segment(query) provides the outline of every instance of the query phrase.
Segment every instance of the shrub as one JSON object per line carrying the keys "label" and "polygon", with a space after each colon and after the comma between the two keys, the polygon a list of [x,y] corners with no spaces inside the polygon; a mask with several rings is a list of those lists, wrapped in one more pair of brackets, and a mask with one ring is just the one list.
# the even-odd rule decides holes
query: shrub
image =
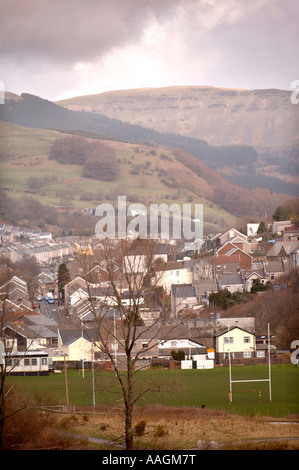
{"label": "shrub", "polygon": [[140,420],[142,421],[138,422],[134,428],[134,432],[136,436],[140,437],[144,435],[145,433],[146,426],[147,424],[146,420]]}
{"label": "shrub", "polygon": [[69,428],[73,425],[77,423],[78,419],[76,415],[69,415],[71,416],[66,416],[61,420],[60,425],[63,429],[67,429]]}
{"label": "shrub", "polygon": [[160,424],[155,428],[153,435],[155,436],[153,437],[164,437],[169,434],[165,426]]}

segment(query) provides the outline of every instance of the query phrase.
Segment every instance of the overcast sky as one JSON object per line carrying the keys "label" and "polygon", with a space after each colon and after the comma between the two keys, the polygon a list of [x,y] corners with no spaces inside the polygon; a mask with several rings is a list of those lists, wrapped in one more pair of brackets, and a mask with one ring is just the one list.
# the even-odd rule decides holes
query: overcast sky
{"label": "overcast sky", "polygon": [[1,64],[0,77],[5,89],[18,94],[27,92],[52,100],[113,90],[180,85],[206,85],[245,89],[268,88],[290,89],[291,82],[299,78],[298,46],[299,42],[299,0],[0,0],[0,50]]}

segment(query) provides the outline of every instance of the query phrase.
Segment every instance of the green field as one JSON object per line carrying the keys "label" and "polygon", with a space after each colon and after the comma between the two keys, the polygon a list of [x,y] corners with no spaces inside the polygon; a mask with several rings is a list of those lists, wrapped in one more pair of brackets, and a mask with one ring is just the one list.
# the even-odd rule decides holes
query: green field
{"label": "green field", "polygon": [[[159,404],[177,407],[200,407],[204,405],[208,408],[222,409],[238,414],[247,414],[266,415],[280,417],[299,413],[298,393],[299,389],[299,368],[291,364],[271,366],[272,401],[269,400],[269,382],[239,383],[233,385],[233,390],[250,390],[257,389],[261,390],[261,406],[259,402],[258,393],[237,393],[233,395],[233,402],[230,407],[228,402],[229,382],[228,368],[224,367],[210,370],[155,370],[139,372],[136,376],[136,390],[142,390],[146,387],[157,389],[147,393],[138,405]],[[33,394],[42,404],[66,404],[65,383],[64,373],[60,374],[52,374],[47,377],[7,377],[8,386],[13,384],[25,392]],[[69,403],[71,407],[91,406],[93,402],[92,375],[90,371],[85,371],[83,376],[82,371],[68,370]],[[120,391],[114,374],[105,372],[95,372],[95,401],[97,405],[122,403]],[[232,374],[233,380],[247,379],[259,379],[268,378],[268,366],[263,366],[233,367]]]}

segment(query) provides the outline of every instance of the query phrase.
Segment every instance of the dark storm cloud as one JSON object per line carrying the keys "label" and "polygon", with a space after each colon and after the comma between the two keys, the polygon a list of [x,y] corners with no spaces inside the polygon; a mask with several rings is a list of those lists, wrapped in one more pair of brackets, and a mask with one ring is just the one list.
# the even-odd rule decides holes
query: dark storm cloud
{"label": "dark storm cloud", "polygon": [[0,49],[1,56],[41,56],[59,61],[70,62],[81,60],[89,60],[116,46],[124,45],[138,39],[144,27],[152,16],[161,18],[172,16],[173,9],[179,0],[116,0],[13,0],[0,2],[1,8]]}
{"label": "dark storm cloud", "polygon": [[299,6],[299,0],[217,0],[0,0],[0,51],[1,61],[0,80],[6,89],[17,93],[28,92],[52,99],[83,94],[92,94],[115,89],[153,87],[176,85],[209,85],[233,88],[288,88],[291,81],[299,78],[298,62],[297,58]]}

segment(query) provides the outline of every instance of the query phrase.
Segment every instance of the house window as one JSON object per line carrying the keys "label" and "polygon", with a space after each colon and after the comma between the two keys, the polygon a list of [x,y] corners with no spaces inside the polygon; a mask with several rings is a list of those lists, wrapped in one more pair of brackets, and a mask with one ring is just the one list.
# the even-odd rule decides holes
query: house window
{"label": "house window", "polygon": [[148,347],[148,342],[142,342],[142,348],[145,349]]}
{"label": "house window", "polygon": [[42,358],[42,365],[47,365],[47,358]]}
{"label": "house window", "polygon": [[24,366],[30,366],[30,359],[29,358],[25,358],[24,361]]}
{"label": "house window", "polygon": [[264,350],[261,350],[257,351],[257,357],[265,357],[265,351]]}
{"label": "house window", "polygon": [[244,343],[250,343],[250,336],[244,336],[243,341],[244,339]]}
{"label": "house window", "polygon": [[31,363],[32,366],[37,366],[37,358],[32,358]]}
{"label": "house window", "polygon": [[176,276],[179,277],[179,273],[180,275],[179,271],[176,271]]}
{"label": "house window", "polygon": [[232,337],[225,337],[224,340],[224,344],[233,344],[234,342],[234,338]]}
{"label": "house window", "polygon": [[243,358],[251,358],[251,352],[249,351],[244,351],[243,354]]}
{"label": "house window", "polygon": [[217,265],[217,271],[220,271],[221,270],[221,266],[219,265]]}
{"label": "house window", "polygon": [[224,358],[225,359],[229,359],[229,355],[230,355],[230,358],[233,359],[234,359],[234,353],[232,352],[228,353],[225,353]]}

